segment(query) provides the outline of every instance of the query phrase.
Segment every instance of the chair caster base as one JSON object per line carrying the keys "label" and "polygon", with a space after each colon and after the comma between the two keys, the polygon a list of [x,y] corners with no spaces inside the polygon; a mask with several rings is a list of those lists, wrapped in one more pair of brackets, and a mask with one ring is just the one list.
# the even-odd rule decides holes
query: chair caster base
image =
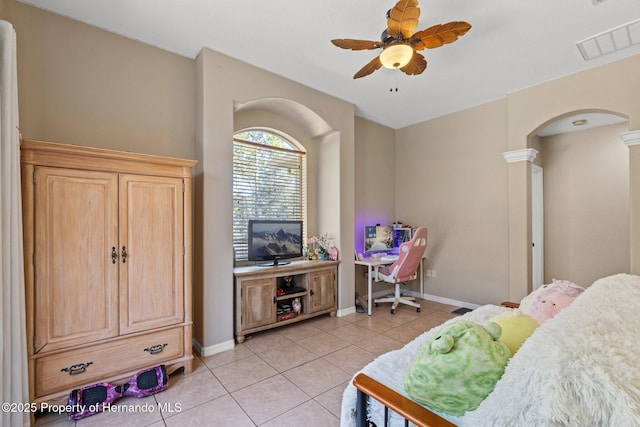
{"label": "chair caster base", "polygon": [[418,307],[417,309],[416,307],[416,312],[420,313],[420,307]]}
{"label": "chair caster base", "polygon": [[395,314],[395,309],[392,308],[390,311],[391,314]]}

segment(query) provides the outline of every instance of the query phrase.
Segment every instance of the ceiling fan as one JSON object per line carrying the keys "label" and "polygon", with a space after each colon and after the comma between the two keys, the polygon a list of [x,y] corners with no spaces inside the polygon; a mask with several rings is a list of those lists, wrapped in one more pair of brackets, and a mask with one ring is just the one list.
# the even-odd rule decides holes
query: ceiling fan
{"label": "ceiling fan", "polygon": [[439,24],[418,32],[413,33],[418,24],[420,11],[417,0],[399,0],[394,7],[387,12],[387,28],[383,31],[380,42],[354,39],[335,39],[330,41],[336,46],[344,49],[357,50],[370,50],[382,48],[382,52],[375,58],[359,70],[352,78],[356,79],[369,75],[383,66],[393,69],[399,69],[408,75],[415,75],[420,74],[427,68],[427,62],[423,55],[417,52],[426,48],[433,49],[453,42],[468,32],[471,27],[469,23],[462,21],[455,21],[444,24]]}

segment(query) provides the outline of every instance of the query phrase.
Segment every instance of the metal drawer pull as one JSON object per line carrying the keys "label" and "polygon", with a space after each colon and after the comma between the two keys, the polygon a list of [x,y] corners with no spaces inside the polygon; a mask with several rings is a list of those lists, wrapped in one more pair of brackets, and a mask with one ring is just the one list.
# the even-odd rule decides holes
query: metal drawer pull
{"label": "metal drawer pull", "polygon": [[93,362],[85,362],[87,363],[82,363],[73,365],[69,367],[61,369],[61,372],[68,372],[70,376],[71,375],[76,375],[85,372],[88,366],[93,364]]}
{"label": "metal drawer pull", "polygon": [[125,246],[122,246],[121,257],[122,255],[122,263],[126,263],[126,259],[128,255],[127,251]]}
{"label": "metal drawer pull", "polygon": [[116,248],[114,245],[112,248],[111,254],[112,264],[116,264],[117,260],[117,253]]}
{"label": "metal drawer pull", "polygon": [[144,351],[148,352],[153,355],[156,354],[161,353],[163,350],[168,344],[166,343],[162,344],[160,344],[154,345],[150,347],[144,349]]}

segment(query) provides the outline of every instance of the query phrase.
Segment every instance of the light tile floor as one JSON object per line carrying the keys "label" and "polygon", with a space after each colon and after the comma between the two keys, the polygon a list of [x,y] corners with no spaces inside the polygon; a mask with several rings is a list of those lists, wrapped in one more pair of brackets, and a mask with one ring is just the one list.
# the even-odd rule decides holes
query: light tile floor
{"label": "light tile floor", "polygon": [[[75,422],[76,426],[147,426],[156,427],[221,426],[310,427],[339,426],[340,409],[343,391],[355,373],[379,355],[402,346],[423,332],[455,316],[452,311],[459,307],[421,300],[421,312],[417,313],[413,307],[400,306],[394,315],[390,314],[389,303],[374,307],[372,317],[360,312],[343,317],[331,317],[327,315],[252,335],[245,342],[228,351],[204,358],[194,357],[194,371],[188,376],[178,372],[170,377],[169,386],[165,391],[142,399],[127,397],[116,402],[111,411],[98,414]],[[72,426],[74,422],[59,414],[49,414],[36,418],[36,426]]]}

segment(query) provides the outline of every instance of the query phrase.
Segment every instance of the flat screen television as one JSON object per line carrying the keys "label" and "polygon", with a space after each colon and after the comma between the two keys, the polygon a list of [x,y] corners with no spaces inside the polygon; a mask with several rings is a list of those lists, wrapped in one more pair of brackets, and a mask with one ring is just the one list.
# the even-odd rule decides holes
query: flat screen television
{"label": "flat screen television", "polygon": [[258,261],[257,265],[266,266],[273,266],[289,264],[289,261],[282,261],[289,259],[302,257],[303,251],[303,222],[296,220],[249,220],[248,227],[248,260],[253,261]]}

